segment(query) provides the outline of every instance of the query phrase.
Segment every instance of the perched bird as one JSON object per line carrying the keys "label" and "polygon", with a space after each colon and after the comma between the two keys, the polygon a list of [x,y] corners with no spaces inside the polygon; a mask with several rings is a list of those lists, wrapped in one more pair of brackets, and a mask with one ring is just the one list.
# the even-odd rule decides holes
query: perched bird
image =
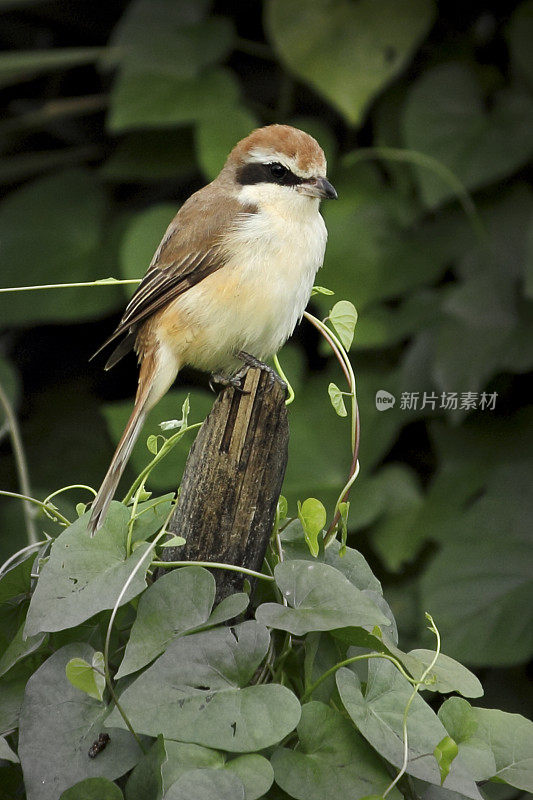
{"label": "perched bird", "polygon": [[320,199],[337,197],[336,191],[326,178],[326,158],[317,141],[301,130],[285,125],[272,125],[255,130],[233,148],[217,178],[193,195],[184,204],[170,224],[143,279],[126,308],[118,327],[99,350],[123,336],[106,365],[107,370],[133,348],[140,362],[139,382],[134,407],[92,508],[89,524],[91,536],[100,528],[147,413],[168,390],[185,364],[230,380],[242,363],[257,365],[277,352],[294,330],[308,303],[316,272],[323,263],[327,232],[319,210]]}

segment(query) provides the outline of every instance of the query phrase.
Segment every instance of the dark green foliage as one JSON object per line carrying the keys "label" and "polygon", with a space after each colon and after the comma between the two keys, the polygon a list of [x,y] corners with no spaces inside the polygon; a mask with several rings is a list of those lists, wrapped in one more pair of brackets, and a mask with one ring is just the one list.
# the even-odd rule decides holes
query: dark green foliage
{"label": "dark green foliage", "polygon": [[[149,543],[138,541],[146,532],[144,508],[113,503],[103,530],[84,544],[76,542],[76,531],[87,522],[85,514],[52,543],[50,558],[42,567],[28,613],[37,605],[42,630],[63,629],[62,638],[36,641],[32,652],[21,650],[5,674],[26,676],[25,693],[11,698],[9,682],[3,681],[0,712],[7,734],[19,727],[18,748],[28,800],[80,796],[96,790],[120,797],[110,782],[133,769],[125,785],[126,799],[183,797],[194,790],[200,798],[239,796],[256,800],[275,782],[293,798],[328,796],[337,781],[344,791],[364,795],[384,792],[398,798],[398,788],[391,786],[391,772],[399,768],[424,783],[476,800],[481,796],[475,782],[496,776],[518,789],[533,789],[533,775],[528,757],[533,724],[522,716],[474,707],[458,697],[445,701],[437,715],[427,702],[438,692],[477,697],[483,692],[475,676],[449,657],[426,650],[403,651],[397,646],[394,618],[362,556],[349,547],[341,558],[336,545],[312,557],[299,519],[278,535],[285,560],[274,568],[275,580],[266,576],[262,599],[252,603],[256,619],[234,623],[248,603],[244,595],[232,595],[212,610],[215,579],[201,566],[185,567],[142,589],[151,553],[164,534]],[[68,597],[59,578],[43,591],[50,581],[49,568],[64,555],[67,537],[73,552],[92,552],[91,584],[109,586],[99,608],[113,605],[112,616],[89,603],[83,616],[95,624],[72,629],[71,603],[76,609],[75,586]],[[4,600],[17,604],[21,568],[34,559],[31,555],[9,570],[3,579]],[[118,595],[107,572],[110,540],[122,565],[124,590]],[[142,597],[130,600],[130,614],[119,608],[129,593],[128,584]],[[9,763],[18,759],[4,737],[1,754]],[[88,643],[104,641],[93,633],[98,626],[107,631],[101,653]],[[144,564],[133,556],[147,554]],[[409,744],[404,764],[404,741]],[[272,552],[268,572],[275,565]]]}
{"label": "dark green foliage", "polygon": [[[36,507],[35,528],[43,545],[20,556],[0,578],[0,799],[22,796],[22,771],[28,800],[67,798],[308,798],[380,796],[402,764],[402,724],[408,696],[432,660],[434,642],[423,629],[424,611],[432,613],[450,657],[440,656],[409,710],[409,768],[387,797],[478,798],[475,781],[502,780],[514,788],[483,785],[487,800],[506,800],[531,789],[531,723],[515,713],[533,714],[525,677],[533,654],[531,628],[532,424],[525,378],[533,364],[533,199],[527,166],[533,152],[532,1],[454,5],[423,0],[276,0],[240,4],[191,0],[124,0],[98,12],[84,0],[61,5],[30,0],[0,0],[0,87],[5,109],[0,126],[0,284],[7,287],[141,277],[172,215],[187,196],[217,174],[231,145],[257,125],[283,121],[306,129],[322,143],[340,200],[323,208],[329,233],[326,262],[316,281],[336,292],[312,297],[316,316],[331,314],[330,324],[351,351],[361,419],[360,471],[343,514],[348,548],[321,546],[324,507],[328,526],[350,466],[350,402],[339,366],[306,322],[279,358],[297,396],[290,409],[290,456],[279,519],[285,562],[268,553],[276,583],[263,581],[251,603],[241,594],[214,606],[213,578],[196,566],[151,583],[150,542],[164,523],[172,498],[138,496],[139,508],[115,504],[103,533],[87,541],[83,508],[92,495],[80,487],[51,500],[71,524],[66,530]],[[19,420],[33,497],[41,499],[63,485],[99,483],[129,413],[136,379],[133,359],[106,375],[89,357],[113,328],[133,286],[99,286],[0,294],[0,387]],[[162,447],[160,422],[181,418],[186,395],[191,394],[190,424],[201,422],[213,403],[205,378],[187,373],[151,414],[124,478],[125,489]],[[1,497],[0,563],[29,542],[19,499]],[[147,490],[174,493],[194,434],[191,430],[149,474]],[[4,405],[0,403],[0,489],[19,493]],[[104,654],[146,754],[114,708],[98,668]],[[105,727],[106,714],[113,713],[110,745],[92,760],[86,753]],[[472,702],[454,696],[439,706],[438,692],[480,698],[480,682],[460,661],[479,670],[490,697]],[[228,630],[224,622],[257,609],[256,620]],[[394,394],[394,406],[377,407],[376,392]],[[335,672],[336,664],[364,656]],[[106,649],[111,609],[116,611]]]}

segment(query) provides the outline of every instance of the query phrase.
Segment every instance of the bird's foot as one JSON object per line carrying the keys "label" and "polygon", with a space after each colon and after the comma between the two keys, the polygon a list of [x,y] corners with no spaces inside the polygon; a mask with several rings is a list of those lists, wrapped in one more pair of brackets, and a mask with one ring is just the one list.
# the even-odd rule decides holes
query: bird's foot
{"label": "bird's foot", "polygon": [[270,390],[276,381],[278,382],[287,393],[287,385],[280,377],[274,369],[253,356],[243,351],[239,351],[236,356],[244,362],[244,368],[236,375],[239,375],[248,367],[256,368],[264,372],[268,375],[268,382],[265,388]]}
{"label": "bird's foot", "polygon": [[233,388],[242,395],[247,395],[251,393],[243,389],[242,384],[242,376],[240,373],[230,376],[226,376],[220,373],[214,373],[210,376],[209,385],[212,391],[215,391],[215,385],[220,385],[227,388],[229,386]]}

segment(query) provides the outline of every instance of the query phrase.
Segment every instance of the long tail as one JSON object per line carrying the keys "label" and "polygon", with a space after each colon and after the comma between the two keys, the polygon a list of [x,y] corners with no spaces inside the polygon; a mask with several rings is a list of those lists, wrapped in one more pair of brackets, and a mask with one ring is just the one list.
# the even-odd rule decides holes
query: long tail
{"label": "long tail", "polygon": [[147,412],[146,404],[147,398],[146,394],[137,398],[133,410],[111,462],[108,470],[100,488],[92,504],[91,514],[88,526],[91,536],[95,534],[103,524],[106,514],[130,455],[144,422]]}

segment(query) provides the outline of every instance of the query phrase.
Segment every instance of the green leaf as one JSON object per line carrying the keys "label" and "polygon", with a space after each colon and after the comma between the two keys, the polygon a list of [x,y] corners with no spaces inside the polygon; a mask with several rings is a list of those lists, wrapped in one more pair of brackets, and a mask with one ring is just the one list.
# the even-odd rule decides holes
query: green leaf
{"label": "green leaf", "polygon": [[222,772],[218,770],[203,769],[187,772],[174,783],[165,794],[165,800],[190,800],[194,798],[198,800],[245,800],[244,786],[238,776],[227,772]]}
{"label": "green leaf", "polygon": [[[441,276],[450,262],[450,249],[457,250],[457,231],[443,231],[444,223],[413,223],[414,209],[393,185],[388,184],[373,165],[357,161],[357,151],[344,155],[339,164],[339,171],[335,175],[335,184],[340,199],[324,208],[323,212],[328,230],[328,241],[323,272],[328,275],[328,285],[338,297],[356,299],[360,317],[364,319],[367,306],[385,299],[396,299],[417,288],[429,285]],[[316,296],[316,303],[327,312],[331,306],[325,297]]]}
{"label": "green leaf", "polygon": [[326,288],[321,286],[316,285],[312,287],[311,297],[318,295],[333,296],[334,292]]}
{"label": "green leaf", "polygon": [[[346,657],[346,645],[332,636],[317,632],[310,632],[305,638],[305,650],[303,670],[304,687],[306,691],[323,675]],[[334,671],[329,677],[322,681],[314,691],[309,699],[323,702],[327,704],[331,701],[338,703],[338,693],[336,689]]]}
{"label": "green leaf", "polygon": [[[463,665],[446,655],[440,653],[434,666],[427,677],[427,683],[421,688],[425,690],[446,693],[454,691],[459,693],[466,697],[479,697],[483,695],[483,688],[478,678]],[[386,640],[385,643],[392,654],[396,656],[409,671],[415,680],[419,680],[426,669],[433,660],[435,653],[430,650],[415,649],[407,653],[403,653]]]}
{"label": "green leaf", "polygon": [[[38,179],[9,194],[0,206],[0,238],[2,242],[1,260],[2,287],[90,281],[101,275],[104,258],[103,228],[106,214],[106,202],[102,188],[93,174],[80,170],[73,170]],[[35,293],[19,292],[0,295],[0,315],[5,324],[14,323],[60,322],[68,320],[81,321],[106,314],[120,304],[122,295],[119,287],[103,286],[99,287],[44,290]]]}
{"label": "green leaf", "polygon": [[[191,432],[178,442],[170,453],[150,474],[149,485],[152,490],[174,490],[184,466],[195,433]],[[149,414],[143,428],[143,437],[150,435],[161,435],[159,422],[173,418],[179,412],[187,395],[184,390],[169,391]],[[131,412],[132,402],[126,401],[105,405],[102,410],[108,426],[114,447],[118,443]],[[213,396],[204,391],[191,391],[191,412],[188,424],[202,421],[211,409],[213,402]],[[138,441],[134,448],[129,462],[135,474],[139,474],[147,463],[146,449],[143,441]],[[113,452],[110,446],[109,458]]]}
{"label": "green leaf", "polygon": [[[137,512],[135,521],[133,526],[132,543],[137,544],[138,542],[145,541],[160,531],[162,527],[168,520],[168,516],[172,505],[175,499],[174,492],[151,499],[151,493],[146,493],[147,498],[145,502],[141,502],[137,507]],[[141,501],[144,495],[141,492]],[[131,505],[129,508],[131,514]]]}
{"label": "green leaf", "polygon": [[148,451],[153,454],[157,454],[158,450],[158,437],[155,435],[150,435],[147,439],[146,444]]}
{"label": "green leaf", "polygon": [[0,679],[0,731],[8,731],[17,728],[20,710],[24,696],[27,677],[27,673],[21,677],[17,676],[16,678],[9,677]]}
{"label": "green leaf", "polygon": [[[225,781],[224,772],[228,772],[232,775],[238,777],[244,787],[244,800],[257,800],[267,792],[273,781],[273,771],[269,761],[261,755],[255,753],[238,756],[227,761],[225,753],[196,745],[167,740],[164,745],[169,758],[163,766],[164,787],[166,791],[185,775],[189,778],[192,771],[213,772],[218,769],[221,783]],[[179,781],[180,791],[183,784]]]}
{"label": "green leaf", "polygon": [[[149,546],[143,542],[128,558],[126,551],[127,526],[130,514],[129,510],[119,502],[112,502],[102,529],[91,539],[87,530],[89,514],[85,514],[69,526],[53,543],[48,561],[43,567],[29,608],[25,630],[26,635],[32,636],[41,631],[56,631],[75,626],[102,610],[113,608],[126,580],[146,552]],[[128,602],[146,588],[145,575],[150,560],[145,559],[145,564],[136,574],[122,599],[121,605]]]}
{"label": "green leaf", "polygon": [[302,0],[271,0],[266,7],[266,26],[269,36],[285,64],[301,79],[312,86],[340,111],[351,125],[360,125],[372,100],[407,64],[433,21],[435,7],[430,0],[362,0],[355,4],[344,0],[315,0],[312,4]]}
{"label": "green leaf", "polygon": [[93,665],[78,657],[71,659],[66,666],[66,676],[70,683],[76,688],[84,692],[97,700],[102,701],[105,687],[105,677],[97,672],[92,667],[103,668],[103,653],[95,653],[93,657]]}
{"label": "green leaf", "polygon": [[[364,693],[358,676],[349,669],[341,668],[336,675],[337,685],[344,707],[361,733],[376,750],[396,767],[400,767],[403,762],[403,719],[406,706],[414,688],[399,672],[391,662],[374,658],[368,665],[368,679]],[[436,785],[441,786],[441,775],[432,751],[448,733],[436,715],[420,696],[416,695],[410,707],[407,723],[408,737],[408,756],[407,773]],[[445,788],[479,800],[481,796],[474,781],[459,757],[454,760],[449,774],[444,782]]]}
{"label": "green leaf", "polygon": [[343,417],[347,417],[347,411],[345,406],[343,394],[336,384],[330,383],[328,387],[328,392],[332,405],[338,416]]}
{"label": "green leaf", "polygon": [[11,748],[4,736],[0,736],[0,760],[6,760],[15,763],[19,763],[19,759],[15,752]]}
{"label": "green leaf", "polygon": [[0,658],[0,676],[4,675],[16,664],[25,657],[38,650],[41,645],[47,638],[47,634],[43,633],[39,633],[34,636],[24,638],[23,633],[25,622],[23,622],[12,639]]}
{"label": "green leaf", "polygon": [[195,76],[203,69],[223,59],[231,49],[233,41],[233,30],[231,22],[227,18],[215,17],[204,18],[207,4],[203,2],[198,3],[198,8],[193,9],[191,3],[180,0],[158,0],[157,4],[150,0],[135,0],[127,8],[113,32],[104,60],[106,66],[119,65],[123,68],[131,68],[140,73],[149,70],[186,78]]}
{"label": "green leaf", "polygon": [[225,765],[225,754],[220,751],[194,744],[168,740],[164,741],[167,759],[162,768],[164,792],[185,773],[198,769],[223,769]]}
{"label": "green leaf", "polygon": [[[423,607],[429,608],[437,621],[448,651],[455,657],[473,664],[487,664],[500,665],[521,663],[533,654],[533,634],[530,598],[532,576],[529,567],[533,511],[529,489],[532,466],[530,460],[521,460],[516,452],[510,465],[503,465],[493,472],[481,497],[472,500],[461,516],[446,521],[441,548],[423,575],[421,585]],[[481,464],[475,477],[479,482],[479,470],[487,469]],[[463,438],[461,452],[465,453],[465,442]],[[483,534],[480,547],[480,530]]]}
{"label": "green leaf", "polygon": [[161,800],[163,796],[163,782],[162,771],[167,760],[167,754],[163,737],[159,735],[156,741],[135,767],[129,778],[125,788],[126,800]]}
{"label": "green leaf", "polygon": [[103,52],[103,48],[66,48],[47,50],[29,50],[5,52],[0,55],[0,86],[8,86],[23,81],[31,79],[46,73],[92,63],[97,61]]}
{"label": "green leaf", "polygon": [[81,658],[90,663],[95,653],[88,644],[79,643],[65,646],[52,655],[29,679],[21,712],[20,723],[19,753],[23,770],[28,800],[57,800],[61,793],[75,783],[90,777],[103,777],[114,780],[133,768],[143,753],[129,731],[109,730],[110,740],[106,748],[93,759],[88,757],[88,751],[101,732],[105,731],[104,722],[108,711],[102,703],[73,687],[66,678],[65,669],[70,659]]}
{"label": "green leaf", "polygon": [[[359,797],[377,789],[383,792],[390,783],[390,777],[382,761],[349,722],[337,711],[320,702],[311,702],[304,705],[301,720],[298,726],[299,745],[297,749],[279,748],[275,750],[271,760],[277,784],[292,797],[298,800],[322,800],[335,797]],[[389,796],[393,800],[400,798],[399,790],[393,789]]]}
{"label": "green leaf", "polygon": [[495,709],[473,708],[467,701],[460,698],[450,698],[440,707],[439,716],[450,736],[458,743],[459,755],[477,782],[491,778],[501,780],[525,792],[533,792],[533,722],[518,714],[512,714]]}
{"label": "green leaf", "polygon": [[329,320],[336,332],[345,350],[349,351],[352,343],[358,315],[357,311],[352,303],[345,300],[341,300],[334,305],[329,314]]}
{"label": "green leaf", "polygon": [[231,114],[237,105],[239,96],[239,87],[232,73],[227,70],[218,68],[204,72],[197,77],[185,78],[169,74],[147,72],[125,71],[116,79],[112,92],[108,124],[112,132],[143,128],[176,126],[195,122],[216,115]]}
{"label": "green leaf", "polygon": [[327,516],[326,511],[322,503],[314,498],[308,498],[302,504],[298,501],[298,517],[301,522],[307,544],[312,555],[317,557],[319,550],[318,537],[321,533],[326,523]]}
{"label": "green leaf", "polygon": [[92,777],[79,782],[61,794],[60,800],[123,800],[123,795],[119,787],[106,778],[100,777]]}
{"label": "green leaf", "polygon": [[238,756],[231,760],[226,762],[225,767],[227,771],[236,775],[242,782],[245,791],[244,796],[245,800],[257,800],[265,795],[272,785],[274,778],[273,768],[268,760],[257,753]]}
{"label": "green leaf", "polygon": [[[128,279],[141,278],[147,270],[157,248],[162,239],[169,224],[175,215],[177,210],[175,206],[170,204],[160,204],[151,207],[147,210],[138,213],[134,216],[125,229],[120,248],[120,261],[121,277]],[[134,291],[136,287],[132,285],[130,293]]]}
{"label": "green leaf", "polygon": [[245,108],[237,106],[230,113],[213,115],[200,120],[195,130],[195,138],[198,161],[206,178],[210,180],[214,179],[223,167],[228,154],[239,141],[250,133],[258,124],[256,117]]}
{"label": "green leaf", "polygon": [[286,498],[281,494],[278,500],[277,509],[278,517],[280,522],[286,519],[288,511],[288,504]]}
{"label": "green leaf", "polygon": [[[121,694],[120,701],[135,730],[152,735],[162,733],[167,738],[191,742],[232,752],[253,752],[277,743],[294,728],[300,716],[300,705],[293,693],[286,688],[276,684],[247,686],[268,651],[269,635],[265,627],[254,621],[249,621],[231,628],[217,628],[206,632],[192,634],[171,642],[164,653]],[[122,718],[115,710],[107,724],[123,726]]]}
{"label": "green leaf", "polygon": [[260,605],[256,612],[257,619],[264,624],[300,636],[311,631],[328,630],[349,626],[360,626],[389,625],[389,621],[373,602],[336,569],[322,562],[294,561],[286,561],[277,565],[274,572],[277,584],[289,606],[285,607],[276,603],[267,603]]}
{"label": "green leaf", "polygon": [[456,742],[449,736],[445,736],[436,746],[433,752],[439,766],[441,777],[441,784],[443,784],[450,770],[452,762],[457,756],[459,751]]}
{"label": "green leaf", "polygon": [[173,640],[191,630],[223,622],[242,612],[248,604],[248,598],[242,594],[233,595],[222,602],[212,614],[216,614],[216,623],[210,619],[215,597],[215,580],[211,573],[201,567],[188,567],[171,571],[152,584],[140,598],[136,620],[133,625],[124,656],[116,677],[119,678],[141,669],[160,655]]}
{"label": "green leaf", "polygon": [[[334,568],[348,579],[358,590],[369,590],[373,592],[381,593],[381,584],[374,575],[362,554],[352,548],[346,548],[345,554],[340,556],[340,543],[334,540],[326,550],[319,554],[318,560]],[[316,564],[315,558],[310,553],[304,538],[302,527],[299,520],[294,520],[284,530],[281,535],[284,556],[284,560],[308,560]]]}
{"label": "green leaf", "polygon": [[[486,102],[474,73],[468,66],[458,63],[448,63],[434,68],[421,76],[412,86],[409,92],[404,112],[403,128],[406,147],[432,157],[449,169],[467,189],[476,189],[506,177],[528,161],[532,151],[530,132],[533,121],[533,100],[520,89],[509,88],[498,93],[491,102],[492,111],[485,111]],[[426,167],[416,167],[415,172],[424,203],[433,209],[454,195],[454,191],[442,177]]]}
{"label": "green leaf", "polygon": [[172,536],[169,540],[165,541],[161,546],[162,548],[173,547],[181,546],[187,542],[183,537],[179,536]]}

